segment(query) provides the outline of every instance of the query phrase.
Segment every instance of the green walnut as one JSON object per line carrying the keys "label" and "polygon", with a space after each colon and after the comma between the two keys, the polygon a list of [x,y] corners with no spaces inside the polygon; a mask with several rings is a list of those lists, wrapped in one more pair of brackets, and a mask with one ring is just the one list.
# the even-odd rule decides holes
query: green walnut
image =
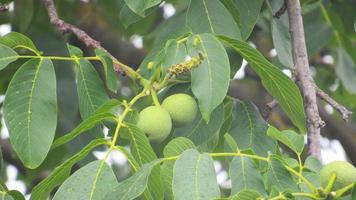
{"label": "green walnut", "polygon": [[149,106],[140,112],[138,120],[137,125],[148,137],[151,142],[161,142],[168,137],[172,128],[172,121],[170,116],[168,112],[160,106]]}
{"label": "green walnut", "polygon": [[354,166],[347,162],[343,161],[335,161],[326,165],[322,168],[320,172],[321,178],[321,183],[323,187],[326,187],[332,174],[335,173],[336,175],[336,180],[332,190],[337,190],[355,182],[356,182],[356,169]]}
{"label": "green walnut", "polygon": [[165,110],[167,110],[171,117],[174,125],[177,127],[183,126],[188,124],[192,122],[196,117],[198,111],[198,107],[196,102],[194,98],[186,94],[182,93],[177,93],[179,94],[175,94],[168,97],[163,101],[162,106]]}

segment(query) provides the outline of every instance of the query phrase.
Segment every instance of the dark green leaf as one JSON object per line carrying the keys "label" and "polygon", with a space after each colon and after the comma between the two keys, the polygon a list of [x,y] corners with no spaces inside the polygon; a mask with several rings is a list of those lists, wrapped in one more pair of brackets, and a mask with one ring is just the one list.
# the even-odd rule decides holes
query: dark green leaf
{"label": "dark green leaf", "polygon": [[233,116],[231,128],[229,133],[234,139],[239,149],[251,149],[257,154],[267,156],[268,151],[275,152],[276,148],[276,142],[267,136],[267,123],[263,119],[258,110],[254,104],[250,102],[240,102],[237,100],[235,100],[233,110]]}
{"label": "dark green leaf", "polygon": [[306,121],[304,110],[303,100],[299,89],[295,83],[289,78],[279,69],[273,65],[262,56],[257,50],[252,47],[247,43],[243,41],[231,39],[223,36],[218,37],[232,47],[243,56],[253,69],[257,73],[261,79],[264,86],[269,93],[276,98],[281,106],[293,123],[294,125],[298,127],[301,133],[305,133],[306,131],[305,125]]}
{"label": "dark green leaf", "polygon": [[197,35],[191,38],[191,44],[187,47],[191,57],[192,56],[196,56],[199,51],[203,54],[204,58],[203,62],[197,68],[192,71],[192,76],[191,85],[193,94],[197,97],[200,111],[205,121],[209,122],[210,115],[217,106],[221,104],[226,95],[228,89],[230,77],[230,66],[228,57],[226,52],[222,44],[218,41],[216,37],[210,34],[200,34],[202,35]]}
{"label": "dark green leaf", "polygon": [[273,43],[276,50],[279,61],[286,67],[294,69],[294,66],[292,54],[292,50],[291,37],[289,31],[289,24],[284,23],[282,20],[273,18],[271,21],[271,27]]}
{"label": "dark green leaf", "polygon": [[104,200],[104,194],[111,192],[118,184],[115,175],[110,167],[102,160],[98,160],[92,162],[81,168],[72,175],[63,183],[54,196],[53,200],[73,199],[78,200]]}
{"label": "dark green leaf", "polygon": [[160,0],[125,0],[126,5],[133,11],[137,14],[143,17],[145,16],[145,10],[154,6],[160,3],[162,1]]}
{"label": "dark green leaf", "polygon": [[9,64],[12,62],[16,61],[18,58],[18,54],[10,48],[4,45],[0,44],[0,70],[4,69]]}
{"label": "dark green leaf", "polygon": [[42,163],[49,151],[54,137],[57,124],[57,107],[56,84],[56,80],[54,68],[50,59],[31,59],[21,66],[12,79],[6,94],[4,105],[4,111],[5,121],[10,133],[10,139],[12,146],[23,163],[29,168],[36,168]]}
{"label": "dark green leaf", "polygon": [[336,75],[341,79],[342,83],[346,90],[347,90],[351,93],[356,94],[356,66],[351,57],[346,50],[342,48],[338,48],[337,51],[337,63],[335,71],[336,71]]}
{"label": "dark green leaf", "polygon": [[304,146],[304,136],[296,133],[294,131],[290,130],[279,131],[279,130],[272,126],[269,126],[267,133],[267,135],[277,140],[287,146],[297,154],[299,155],[303,152]]}
{"label": "dark green leaf", "polygon": [[[188,139],[184,137],[179,137],[170,141],[165,147],[163,153],[164,153],[164,157],[167,157],[178,156],[186,150],[190,149],[195,147],[194,143]],[[166,195],[169,199],[173,199],[172,183],[173,177],[173,169],[175,161],[176,160],[168,160],[170,161],[165,161],[161,167],[161,180],[165,189],[165,193]]]}
{"label": "dark green leaf", "polygon": [[36,185],[32,191],[31,196],[31,200],[46,200],[51,191],[57,186],[61,184],[66,180],[70,173],[72,166],[76,163],[84,158],[91,151],[96,147],[100,145],[109,144],[107,143],[109,142],[104,139],[96,139],[90,143],[78,153],[73,156],[67,160],[67,161],[55,168],[51,174],[45,179],[37,185]]}
{"label": "dark green leaf", "polygon": [[110,192],[105,195],[103,195],[105,200],[132,200],[140,196],[145,190],[146,189],[151,172],[162,160],[158,159],[148,163],[144,164],[134,175],[120,183],[119,184],[114,190]]}
{"label": "dark green leaf", "polygon": [[20,33],[15,32],[11,32],[7,34],[0,38],[0,43],[9,47],[13,49],[20,48],[30,49],[30,50],[35,52],[40,53],[40,52],[36,47],[32,41],[31,39],[30,39],[26,36]]}
{"label": "dark green leaf", "polygon": [[220,197],[220,190],[216,179],[216,175],[212,159],[207,153],[201,154],[195,149],[191,149],[185,151],[176,161],[174,165],[173,173],[173,194],[175,200],[186,200],[211,199],[215,198]]}
{"label": "dark green leaf", "polygon": [[34,4],[33,0],[15,0],[15,7],[14,12],[13,23],[14,27],[20,30],[20,32],[25,32],[28,28],[32,21],[33,16],[34,12]]}
{"label": "dark green leaf", "polygon": [[270,191],[272,187],[276,187],[280,192],[288,190],[296,191],[300,191],[297,184],[290,173],[284,166],[284,164],[281,158],[273,155],[274,156],[270,156],[270,159],[269,166],[267,174],[268,178],[268,185]]}
{"label": "dark green leaf", "polygon": [[[134,124],[126,123],[126,128],[130,138],[131,150],[133,156],[140,166],[141,166],[154,160],[158,158],[157,157],[152,148],[146,135]],[[159,178],[160,174],[159,166],[153,169],[148,182],[147,189],[144,194],[149,200],[150,198],[157,199],[161,199],[163,196],[163,191],[161,183]]]}
{"label": "dark green leaf", "polygon": [[241,32],[242,39],[245,40],[249,37],[257,21],[263,2],[263,0],[255,0],[251,1],[241,0],[220,0],[225,6],[233,17],[236,23],[239,25]]}
{"label": "dark green leaf", "polygon": [[186,17],[186,25],[191,28],[194,33],[210,33],[228,36],[232,38],[240,39],[241,35],[240,31],[232,16],[220,1],[216,0],[191,0],[188,9]]}
{"label": "dark green leaf", "polygon": [[189,138],[197,147],[199,146],[210,139],[215,136],[216,133],[218,133],[223,122],[224,116],[224,109],[222,104],[216,108],[211,115],[211,119],[210,120],[207,124],[199,113],[198,115],[194,121],[190,124],[181,128],[174,129],[174,134],[173,132],[174,137],[181,137],[181,136]]}
{"label": "dark green leaf", "polygon": [[115,73],[113,65],[113,62],[109,54],[104,51],[100,49],[95,49],[95,52],[98,57],[99,57],[101,62],[102,62],[104,69],[106,82],[107,86],[112,92],[116,93],[116,92],[118,88],[118,82],[117,84],[118,79],[118,75]]}
{"label": "dark green leaf", "polygon": [[260,194],[256,191],[248,189],[244,190],[243,190],[238,193],[232,197],[232,200],[250,200],[254,199],[255,200],[261,198],[262,198],[261,194]]}
{"label": "dark green leaf", "polygon": [[252,189],[257,191],[261,194],[266,194],[265,188],[264,188],[262,176],[258,169],[257,170],[256,164],[252,159],[247,157],[240,156],[238,157],[234,157],[230,165],[229,173],[230,175],[232,187],[231,192],[232,196],[238,193],[247,189]]}

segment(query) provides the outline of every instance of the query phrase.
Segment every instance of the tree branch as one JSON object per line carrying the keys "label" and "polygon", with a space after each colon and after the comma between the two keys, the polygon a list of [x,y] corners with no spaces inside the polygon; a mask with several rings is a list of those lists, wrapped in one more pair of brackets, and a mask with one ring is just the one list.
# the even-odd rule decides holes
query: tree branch
{"label": "tree branch", "polygon": [[65,22],[58,17],[58,14],[55,6],[53,0],[43,0],[43,2],[47,10],[50,20],[51,24],[52,24],[56,27],[58,31],[62,33],[62,34],[70,32],[77,36],[77,38],[83,42],[87,47],[96,48],[100,49],[106,52],[110,55],[113,60],[115,64],[114,66],[116,71],[120,73],[121,75],[125,75],[128,74],[128,69],[124,66],[116,63],[121,63],[105,49],[101,46],[100,42],[99,42],[91,37],[84,31],[77,27],[71,24]]}
{"label": "tree branch", "polygon": [[299,0],[287,0],[287,6],[293,49],[293,58],[295,66],[296,72],[296,77],[298,81],[298,84],[304,97],[306,115],[307,117],[307,125],[308,137],[309,153],[321,159],[320,144],[320,128],[322,120],[320,118],[317,105],[316,92],[313,79],[312,79],[309,67],[308,58],[305,41],[303,22],[301,12],[301,8]]}
{"label": "tree branch", "polygon": [[345,122],[349,122],[348,121],[351,116],[353,112],[350,111],[345,107],[337,102],[326,93],[319,88],[320,87],[315,86],[317,96],[321,99],[323,100],[330,105],[335,109],[341,114],[342,118]]}

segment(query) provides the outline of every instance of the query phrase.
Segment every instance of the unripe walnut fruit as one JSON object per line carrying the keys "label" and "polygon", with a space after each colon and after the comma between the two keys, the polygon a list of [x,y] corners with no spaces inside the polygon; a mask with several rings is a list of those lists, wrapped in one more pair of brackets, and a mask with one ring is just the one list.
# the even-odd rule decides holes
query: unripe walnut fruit
{"label": "unripe walnut fruit", "polygon": [[178,127],[186,125],[192,122],[196,117],[198,111],[198,107],[196,102],[194,98],[186,94],[182,93],[177,93],[179,94],[175,94],[168,97],[163,101],[162,106],[165,110],[167,110],[171,117],[174,125]]}
{"label": "unripe walnut fruit", "polygon": [[149,106],[140,112],[138,120],[137,125],[144,133],[148,135],[149,140],[152,142],[162,142],[169,135],[172,128],[172,123],[171,118],[168,112],[160,106]]}
{"label": "unripe walnut fruit", "polygon": [[332,188],[333,191],[340,189],[352,183],[356,182],[356,169],[354,166],[347,162],[343,161],[335,161],[326,165],[321,169],[320,173],[321,179],[321,183],[323,187],[326,187],[332,174],[335,173],[336,175],[336,180],[333,187]]}

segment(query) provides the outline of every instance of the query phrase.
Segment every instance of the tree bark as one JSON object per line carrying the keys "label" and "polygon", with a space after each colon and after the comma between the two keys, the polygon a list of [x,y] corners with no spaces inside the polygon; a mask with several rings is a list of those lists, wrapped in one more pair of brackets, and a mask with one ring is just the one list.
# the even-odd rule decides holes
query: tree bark
{"label": "tree bark", "polygon": [[300,0],[287,0],[287,9],[289,17],[290,30],[292,41],[293,60],[295,65],[297,82],[303,95],[305,104],[305,109],[307,120],[307,129],[309,150],[309,154],[321,159],[320,144],[320,129],[321,121],[318,110],[317,103],[316,92],[311,74],[309,67],[308,57],[306,48],[304,32],[303,21],[301,11]]}

